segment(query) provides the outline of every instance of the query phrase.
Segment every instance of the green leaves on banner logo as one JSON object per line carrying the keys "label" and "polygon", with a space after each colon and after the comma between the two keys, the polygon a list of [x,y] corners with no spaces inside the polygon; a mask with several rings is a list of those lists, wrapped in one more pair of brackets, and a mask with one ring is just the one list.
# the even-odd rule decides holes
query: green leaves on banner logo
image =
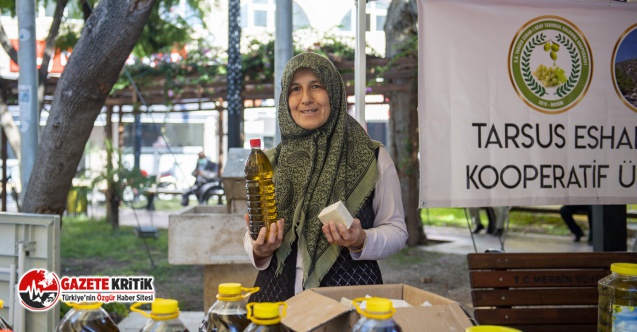
{"label": "green leaves on banner logo", "polygon": [[539,97],[545,96],[546,92],[544,87],[536,81],[531,73],[530,68],[529,62],[533,49],[537,46],[542,45],[546,45],[545,40],[546,36],[542,33],[532,38],[526,46],[523,52],[521,59],[521,72],[527,85],[531,91]]}
{"label": "green leaves on banner logo", "polygon": [[574,44],[568,39],[561,34],[558,34],[556,39],[567,49],[570,55],[572,64],[571,73],[568,80],[557,89],[555,93],[558,97],[563,97],[569,94],[574,87],[575,87],[580,76],[580,68],[581,66],[579,54]]}

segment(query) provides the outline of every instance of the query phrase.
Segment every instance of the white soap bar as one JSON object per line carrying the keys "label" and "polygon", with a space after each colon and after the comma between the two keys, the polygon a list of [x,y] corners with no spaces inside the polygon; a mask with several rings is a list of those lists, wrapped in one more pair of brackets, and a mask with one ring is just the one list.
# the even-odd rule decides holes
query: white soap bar
{"label": "white soap bar", "polygon": [[330,221],[334,221],[336,223],[342,223],[348,228],[352,225],[353,219],[349,212],[341,200],[323,209],[318,216],[324,225]]}

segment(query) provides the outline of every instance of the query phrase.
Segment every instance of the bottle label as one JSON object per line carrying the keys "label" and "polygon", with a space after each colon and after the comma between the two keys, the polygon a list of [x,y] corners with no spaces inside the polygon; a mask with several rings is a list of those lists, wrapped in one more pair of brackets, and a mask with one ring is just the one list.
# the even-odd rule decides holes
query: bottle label
{"label": "bottle label", "polygon": [[637,331],[637,306],[633,306],[613,305],[612,307],[613,311],[612,316],[612,332],[627,331]]}

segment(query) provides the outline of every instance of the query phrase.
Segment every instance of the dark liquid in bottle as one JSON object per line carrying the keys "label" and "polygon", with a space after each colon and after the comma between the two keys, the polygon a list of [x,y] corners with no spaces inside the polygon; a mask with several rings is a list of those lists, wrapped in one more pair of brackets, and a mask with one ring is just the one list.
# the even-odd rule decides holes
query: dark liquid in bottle
{"label": "dark liquid in bottle", "polygon": [[211,331],[222,332],[242,332],[251,322],[247,318],[245,314],[220,315],[216,313],[212,313],[211,316],[212,327]]}
{"label": "dark liquid in bottle", "polygon": [[75,321],[68,321],[62,326],[60,330],[66,332],[121,332],[111,319],[94,319],[96,320],[84,321],[77,320]]}

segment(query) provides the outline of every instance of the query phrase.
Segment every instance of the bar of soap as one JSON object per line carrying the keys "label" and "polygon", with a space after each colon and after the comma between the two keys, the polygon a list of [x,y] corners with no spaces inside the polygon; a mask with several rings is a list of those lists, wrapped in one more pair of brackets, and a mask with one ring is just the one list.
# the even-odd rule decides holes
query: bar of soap
{"label": "bar of soap", "polygon": [[348,228],[350,227],[353,221],[353,218],[341,200],[323,209],[318,216],[324,225],[330,221],[333,221],[338,224],[338,223],[342,223]]}

